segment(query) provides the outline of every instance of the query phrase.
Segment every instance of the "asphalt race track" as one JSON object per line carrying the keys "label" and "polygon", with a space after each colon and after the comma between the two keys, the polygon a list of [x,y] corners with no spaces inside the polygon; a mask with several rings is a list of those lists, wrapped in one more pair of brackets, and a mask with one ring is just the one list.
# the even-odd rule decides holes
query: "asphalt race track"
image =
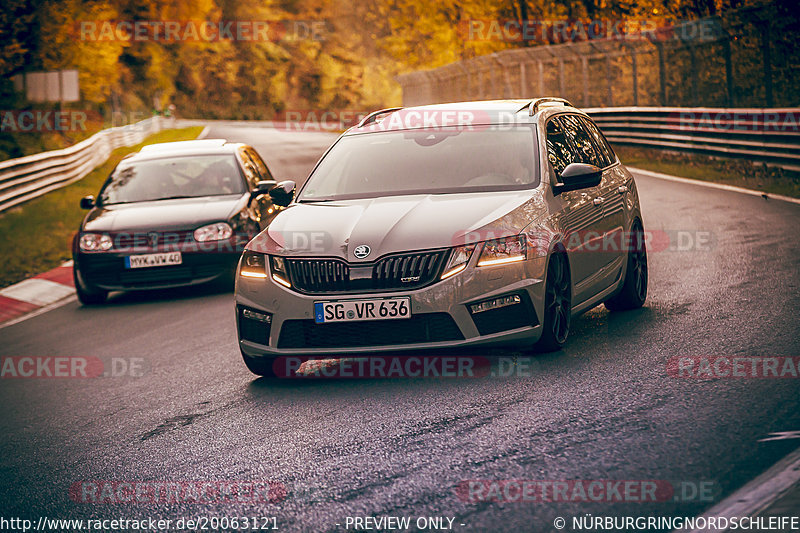
{"label": "asphalt race track", "polygon": [[[569,344],[562,352],[517,360],[516,375],[493,363],[495,376],[465,379],[381,379],[281,380],[254,379],[242,363],[236,344],[232,293],[213,287],[113,295],[107,307],[85,308],[74,302],[0,330],[0,356],[90,356],[137,364],[144,375],[90,379],[0,379],[0,460],[3,515],[31,518],[149,518],[274,516],[281,531],[344,531],[349,516],[449,517],[460,531],[553,531],[554,518],[584,515],[695,516],[758,475],[800,444],[798,438],[758,442],[773,433],[800,429],[800,379],[691,379],[670,377],[666,368],[671,358],[682,356],[800,356],[800,240],[800,205],[644,177],[638,179],[646,229],[669,237],[669,247],[650,252],[650,291],[644,309],[612,315],[601,306],[574,320]],[[706,487],[705,497],[679,494],[658,502],[464,502],[454,490],[462,480],[538,480],[660,480],[678,487]],[[97,481],[268,481],[282,484],[287,493],[275,503],[82,503],[71,500],[70,489],[75,483]],[[305,177],[334,135],[214,125],[206,136],[253,143],[279,179]]]}

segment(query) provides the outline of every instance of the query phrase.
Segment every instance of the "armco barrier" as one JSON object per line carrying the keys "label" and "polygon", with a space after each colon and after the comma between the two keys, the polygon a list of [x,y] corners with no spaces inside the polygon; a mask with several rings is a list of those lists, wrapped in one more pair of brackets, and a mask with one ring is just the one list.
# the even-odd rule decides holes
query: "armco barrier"
{"label": "armco barrier", "polygon": [[93,169],[106,161],[113,150],[120,147],[138,145],[149,135],[165,128],[171,120],[160,117],[153,117],[137,123],[103,130],[83,141],[67,148],[4,161],[0,162],[0,212],[26,201],[32,199],[81,179]]}
{"label": "armco barrier", "polygon": [[664,150],[692,152],[721,157],[741,158],[794,171],[800,171],[800,108],[770,109],[678,108],[651,107],[623,107],[619,108],[596,108],[584,109],[597,123],[611,143],[633,145]]}

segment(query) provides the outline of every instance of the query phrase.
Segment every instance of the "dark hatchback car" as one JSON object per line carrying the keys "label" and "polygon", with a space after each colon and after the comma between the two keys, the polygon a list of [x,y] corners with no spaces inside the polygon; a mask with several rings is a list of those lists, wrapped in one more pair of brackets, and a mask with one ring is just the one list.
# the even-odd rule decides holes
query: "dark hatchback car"
{"label": "dark hatchback car", "polygon": [[149,145],[123,159],[110,174],[96,198],[89,196],[81,199],[81,208],[90,209],[72,243],[75,285],[79,299],[83,304],[99,304],[105,301],[110,290],[157,289],[208,282],[220,278],[232,278],[238,258],[247,242],[264,228],[281,207],[273,204],[268,192],[277,185],[266,164],[252,146],[218,139],[210,139]]}

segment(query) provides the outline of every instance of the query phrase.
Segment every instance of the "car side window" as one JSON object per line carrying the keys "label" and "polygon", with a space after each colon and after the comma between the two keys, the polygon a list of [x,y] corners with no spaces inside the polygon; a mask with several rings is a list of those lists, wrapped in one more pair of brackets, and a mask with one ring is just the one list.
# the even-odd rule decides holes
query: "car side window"
{"label": "car side window", "polygon": [[581,120],[586,129],[595,142],[595,145],[605,162],[604,167],[611,165],[616,162],[616,156],[611,147],[599,129],[593,121],[585,117],[581,117]]}
{"label": "car side window", "polygon": [[258,172],[261,176],[261,180],[273,180],[275,179],[272,175],[267,166],[263,160],[257,152],[252,148],[248,148],[246,151],[250,157]]}
{"label": "car side window", "polygon": [[592,138],[582,124],[577,116],[567,115],[559,117],[563,125],[565,134],[568,139],[576,151],[577,162],[595,165],[601,168],[607,166],[596,150]]}
{"label": "car side window", "polygon": [[558,177],[567,166],[575,160],[575,156],[567,140],[562,126],[556,117],[547,122],[546,134],[547,159]]}
{"label": "car side window", "polygon": [[242,163],[242,169],[245,175],[248,185],[251,189],[255,188],[256,184],[260,179],[256,166],[245,149],[240,149],[239,153]]}

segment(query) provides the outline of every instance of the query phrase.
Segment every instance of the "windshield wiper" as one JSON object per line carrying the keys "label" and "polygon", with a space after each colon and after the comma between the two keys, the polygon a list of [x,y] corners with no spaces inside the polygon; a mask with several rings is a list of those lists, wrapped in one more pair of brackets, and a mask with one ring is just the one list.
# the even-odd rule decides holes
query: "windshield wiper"
{"label": "windshield wiper", "polygon": [[171,196],[153,199],[152,201],[168,200],[173,199],[195,198],[197,196],[181,195],[174,195],[176,196]]}

